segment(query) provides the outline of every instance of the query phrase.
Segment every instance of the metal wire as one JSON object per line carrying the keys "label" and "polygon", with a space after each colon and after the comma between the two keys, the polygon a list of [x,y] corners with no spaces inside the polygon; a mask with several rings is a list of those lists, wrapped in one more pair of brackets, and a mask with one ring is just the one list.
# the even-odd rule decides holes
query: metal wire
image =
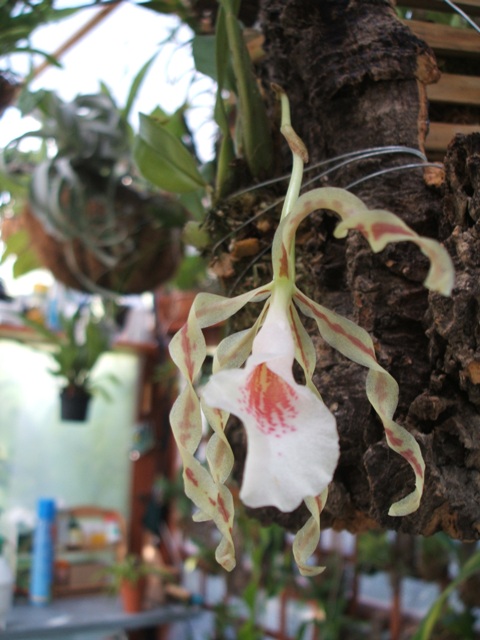
{"label": "metal wire", "polygon": [[414,168],[418,168],[433,167],[443,169],[443,165],[438,163],[427,162],[423,163],[413,163],[386,168],[372,173],[357,180],[344,187],[348,190],[372,178],[374,178],[387,173],[394,172],[398,170],[406,170]]}
{"label": "metal wire", "polygon": [[469,16],[453,2],[450,0],[443,0],[445,3],[463,18],[466,19],[464,20],[480,34],[480,28],[470,16]]}

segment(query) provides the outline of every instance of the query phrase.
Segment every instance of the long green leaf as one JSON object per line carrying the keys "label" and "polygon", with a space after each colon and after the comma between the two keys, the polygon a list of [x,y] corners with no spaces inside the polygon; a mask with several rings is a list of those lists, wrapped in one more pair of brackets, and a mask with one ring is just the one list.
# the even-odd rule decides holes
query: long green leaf
{"label": "long green leaf", "polygon": [[448,598],[459,585],[475,573],[480,571],[480,550],[470,558],[461,569],[457,576],[446,588],[440,595],[434,603],[412,638],[412,640],[429,640],[444,606]]}
{"label": "long green leaf", "polygon": [[223,89],[226,88],[227,80],[227,74],[228,56],[225,56],[225,51],[228,51],[228,41],[225,20],[225,12],[222,6],[220,5],[217,17],[216,28],[216,63],[218,83],[216,101],[214,111],[214,118],[222,134],[217,161],[216,190],[216,197],[220,199],[227,195],[231,189],[233,174],[231,167],[235,159],[235,152],[233,140],[231,135],[227,112],[222,94]]}
{"label": "long green leaf", "polygon": [[178,138],[173,135],[156,119],[140,113],[140,131],[135,141],[134,152],[134,158],[139,169],[146,179],[164,190],[177,193],[186,193],[207,186],[197,167],[195,160]]}
{"label": "long green leaf", "polygon": [[[224,55],[228,45],[225,30],[222,25],[222,17],[217,25],[216,35],[209,35],[197,34],[192,41],[192,53],[196,70],[203,74],[208,76],[221,84],[221,88],[236,92],[236,87],[235,78],[229,56]],[[224,53],[220,58],[217,55],[217,50]],[[217,49],[217,39],[220,39],[220,47]]]}
{"label": "long green leaf", "polygon": [[134,78],[134,79],[131,85],[125,106],[121,111],[122,117],[126,120],[128,120],[132,107],[140,89],[143,82],[151,66],[155,60],[159,52],[158,50],[141,68]]}
{"label": "long green leaf", "polygon": [[235,12],[235,3],[231,0],[219,0],[225,12],[225,24],[236,82],[242,130],[242,135],[245,157],[252,175],[256,177],[269,170],[273,162],[273,149],[265,105],[262,99],[253,70],[252,65],[239,22]]}

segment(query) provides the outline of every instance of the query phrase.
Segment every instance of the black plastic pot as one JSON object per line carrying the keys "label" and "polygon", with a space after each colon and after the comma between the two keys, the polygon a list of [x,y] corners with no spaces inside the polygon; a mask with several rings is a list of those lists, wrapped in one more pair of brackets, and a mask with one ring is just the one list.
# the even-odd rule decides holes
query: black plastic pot
{"label": "black plastic pot", "polygon": [[88,409],[91,398],[91,394],[81,387],[76,387],[70,386],[63,389],[60,394],[61,408],[61,420],[64,421],[85,422],[87,419]]}

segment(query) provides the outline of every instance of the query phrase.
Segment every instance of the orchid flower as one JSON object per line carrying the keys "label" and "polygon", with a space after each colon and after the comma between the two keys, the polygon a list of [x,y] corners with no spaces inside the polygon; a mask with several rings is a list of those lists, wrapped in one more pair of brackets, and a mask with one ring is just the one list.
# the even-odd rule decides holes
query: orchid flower
{"label": "orchid flower", "polygon": [[[198,521],[213,520],[222,535],[216,554],[217,561],[229,571],[235,566],[235,554],[232,536],[234,500],[226,484],[233,466],[233,454],[224,432],[229,413],[243,421],[247,436],[247,453],[240,499],[248,507],[273,506],[288,513],[304,502],[311,515],[293,539],[293,554],[302,575],[317,575],[323,568],[311,565],[310,558],[319,543],[320,517],[339,457],[339,445],[335,417],[324,403],[312,380],[317,360],[313,343],[301,321],[299,312],[315,320],[322,339],[347,358],[368,368],[365,393],[383,424],[388,446],[407,461],[415,476],[415,490],[390,506],[389,516],[408,515],[418,509],[423,489],[425,465],[419,446],[413,436],[393,419],[398,400],[398,386],[393,377],[377,363],[373,341],[364,329],[307,297],[295,284],[295,234],[300,223],[312,212],[327,209],[341,217],[334,236],[342,238],[352,229],[361,232],[375,252],[380,252],[389,242],[410,241],[416,243],[431,262],[425,286],[444,295],[450,295],[454,277],[452,263],[445,249],[435,241],[418,235],[394,214],[383,210],[369,210],[361,200],[345,190],[331,187],[315,189],[299,197],[304,162],[308,159],[306,149],[291,127],[288,100],[282,91],[282,131],[293,153],[292,176],[272,248],[272,281],[234,298],[199,292],[191,308],[187,322],[172,339],[169,352],[187,382],[171,410],[170,421],[183,463],[183,475],[186,493],[199,509],[193,518]],[[224,321],[250,302],[264,302],[254,326],[222,339],[215,352],[212,375],[199,396],[194,385],[206,356],[206,346],[202,329]],[[213,431],[206,448],[206,465],[195,456],[202,437],[202,411]],[[291,371],[296,360],[304,371],[305,384],[296,383]]]}

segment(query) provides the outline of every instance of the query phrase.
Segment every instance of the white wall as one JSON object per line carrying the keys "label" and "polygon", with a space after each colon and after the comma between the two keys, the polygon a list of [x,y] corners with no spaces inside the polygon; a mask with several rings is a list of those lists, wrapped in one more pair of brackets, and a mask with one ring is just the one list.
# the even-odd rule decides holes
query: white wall
{"label": "white wall", "polygon": [[0,340],[0,510],[18,507],[34,509],[38,497],[53,497],[63,506],[90,504],[116,509],[128,518],[130,479],[130,467],[129,454],[135,422],[139,360],[135,355],[123,353],[105,354],[98,363],[94,373],[95,378],[113,372],[120,382],[109,386],[112,402],[95,395],[90,407],[89,419],[86,423],[60,422],[58,390],[61,385],[60,380],[47,372],[54,364],[48,354],[25,345],[6,340]]}

